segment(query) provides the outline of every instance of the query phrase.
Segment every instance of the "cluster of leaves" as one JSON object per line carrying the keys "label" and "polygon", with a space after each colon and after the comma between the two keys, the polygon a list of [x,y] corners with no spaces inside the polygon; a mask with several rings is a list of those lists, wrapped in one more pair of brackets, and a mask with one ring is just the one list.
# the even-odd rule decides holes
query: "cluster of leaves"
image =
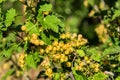
{"label": "cluster of leaves", "polygon": [[[8,71],[2,78],[3,80],[8,78],[8,76],[13,75],[18,78],[21,78],[21,74],[23,77],[23,75],[28,79],[29,79],[28,75],[24,75],[24,73],[32,68],[38,69],[39,70],[39,74],[35,76],[37,79],[46,78],[46,77],[50,79],[57,80],[66,80],[64,79],[73,80],[99,80],[112,79],[119,80],[120,78],[119,73],[120,75],[120,49],[118,37],[119,35],[118,31],[112,30],[114,31],[113,33],[110,27],[106,29],[114,34],[117,34],[117,36],[113,36],[110,39],[108,35],[106,40],[104,40],[102,35],[107,34],[107,31],[103,29],[103,30],[102,34],[99,30],[97,30],[100,38],[105,44],[101,46],[95,47],[87,46],[86,43],[88,43],[87,39],[83,38],[81,34],[71,33],[67,32],[66,34],[65,32],[64,25],[61,17],[53,12],[53,6],[49,2],[43,1],[38,1],[34,2],[33,0],[28,1],[24,0],[19,0],[23,5],[24,10],[23,12],[24,24],[22,25],[15,25],[15,19],[18,15],[16,10],[13,8],[11,8],[5,13],[2,12],[2,4],[7,0],[0,0],[0,54],[0,60],[7,62],[11,61],[13,65],[8,68],[14,68],[9,70]],[[119,14],[120,12],[118,7],[119,7],[118,1],[116,4],[116,9],[110,9],[110,14],[106,14],[104,22],[109,23],[111,27],[113,25],[118,27],[118,25],[115,21],[119,21]],[[99,1],[96,3],[96,0],[84,0],[83,2],[85,7],[94,6],[92,5],[97,4],[101,3]],[[91,11],[89,15],[91,17],[96,12],[92,11]],[[104,7],[100,7],[101,11]],[[117,29],[114,26],[113,29]],[[6,64],[4,68],[6,68],[7,65]],[[68,13],[66,14],[70,14],[70,12]],[[68,8],[67,11],[69,11]],[[114,43],[113,41],[114,38]]]}

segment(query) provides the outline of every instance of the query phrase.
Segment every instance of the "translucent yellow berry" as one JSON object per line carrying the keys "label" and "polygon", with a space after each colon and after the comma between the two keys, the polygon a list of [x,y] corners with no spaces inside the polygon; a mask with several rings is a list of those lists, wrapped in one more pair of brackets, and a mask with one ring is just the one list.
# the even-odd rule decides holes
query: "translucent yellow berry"
{"label": "translucent yellow berry", "polygon": [[48,15],[49,13],[49,11],[44,11],[43,13],[44,15]]}
{"label": "translucent yellow berry", "polygon": [[39,43],[40,45],[44,45],[45,44],[44,41],[40,40]]}
{"label": "translucent yellow berry", "polygon": [[34,40],[38,38],[38,35],[36,34],[32,34],[32,39],[34,39]]}
{"label": "translucent yellow berry", "polygon": [[96,66],[94,69],[95,72],[98,72],[99,70],[98,66],[97,68]]}
{"label": "translucent yellow berry", "polygon": [[40,54],[43,54],[45,52],[44,49],[40,49]]}
{"label": "translucent yellow berry", "polygon": [[66,37],[66,35],[64,33],[60,35],[61,40],[62,39],[65,39]]}
{"label": "translucent yellow berry", "polygon": [[51,44],[54,46],[58,46],[58,41],[55,41]]}
{"label": "translucent yellow berry", "polygon": [[47,68],[45,72],[46,75],[51,78],[52,76],[52,69],[51,68]]}
{"label": "translucent yellow berry", "polygon": [[86,56],[85,55],[84,60],[88,61],[86,60],[88,60],[90,59]]}
{"label": "translucent yellow berry", "polygon": [[70,38],[71,36],[69,32],[67,32],[65,36],[67,37],[65,38]]}
{"label": "translucent yellow berry", "polygon": [[53,49],[52,45],[48,45],[47,48],[49,51]]}
{"label": "translucent yellow berry", "polygon": [[33,44],[37,46],[41,43],[38,42],[40,41],[36,39],[37,40],[34,40]]}
{"label": "translucent yellow berry", "polygon": [[85,7],[88,7],[88,0],[84,0],[83,4],[84,4]]}
{"label": "translucent yellow berry", "polygon": [[85,65],[85,63],[83,61],[79,63],[79,67],[80,65],[81,67]]}
{"label": "translucent yellow berry", "polygon": [[27,27],[26,29],[26,26],[22,26],[21,29],[22,31],[26,31]]}
{"label": "translucent yellow berry", "polygon": [[71,62],[66,62],[67,67],[71,67],[72,63],[71,65]]}
{"label": "translucent yellow berry", "polygon": [[24,37],[24,41],[27,41],[28,39],[28,37]]}
{"label": "translucent yellow berry", "polygon": [[88,15],[90,17],[92,17],[95,13],[95,11],[93,10],[91,10]]}

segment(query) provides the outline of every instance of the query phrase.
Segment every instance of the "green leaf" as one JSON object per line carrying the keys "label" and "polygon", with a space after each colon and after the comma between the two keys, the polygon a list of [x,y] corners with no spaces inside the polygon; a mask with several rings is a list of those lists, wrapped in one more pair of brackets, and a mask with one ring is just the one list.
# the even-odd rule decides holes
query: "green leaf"
{"label": "green leaf", "polygon": [[27,55],[27,57],[25,59],[26,63],[28,68],[36,68],[36,64],[34,60],[34,56],[32,55]]}
{"label": "green leaf", "polygon": [[27,29],[27,33],[28,31],[30,35],[34,33],[38,35],[39,35],[39,30],[37,26],[35,26],[37,25],[33,23],[29,21],[29,23],[28,21],[25,25]]}
{"label": "green leaf", "polygon": [[7,27],[11,25],[14,20],[16,15],[17,15],[16,12],[16,10],[12,8],[11,9],[7,11],[5,21],[5,23]]}
{"label": "green leaf", "polygon": [[54,73],[54,77],[53,80],[59,80],[60,78],[60,73]]}
{"label": "green leaf", "polygon": [[50,29],[57,33],[58,33],[59,26],[58,26],[60,22],[60,20],[54,15],[49,15],[45,17],[43,27],[47,28],[45,29]]}
{"label": "green leaf", "polygon": [[40,8],[41,11],[51,11],[52,9],[52,4],[43,4],[45,5],[41,5]]}
{"label": "green leaf", "polygon": [[101,59],[101,55],[97,49],[93,48],[89,50],[89,53],[91,53],[91,58],[94,60],[99,62]]}
{"label": "green leaf", "polygon": [[100,72],[98,73],[97,73],[94,75],[92,80],[105,80],[108,76],[101,72]]}
{"label": "green leaf", "polygon": [[114,13],[113,17],[112,15],[112,20],[117,19],[115,18],[120,17],[120,10],[115,10]]}
{"label": "green leaf", "polygon": [[15,42],[16,40],[15,34],[13,33],[9,33],[9,34],[6,39],[8,41],[10,41]]}
{"label": "green leaf", "polygon": [[75,78],[75,80],[85,80],[83,76],[76,73],[75,69],[73,68],[72,67],[72,72]]}
{"label": "green leaf", "polygon": [[119,76],[114,80],[120,80],[120,76]]}
{"label": "green leaf", "polygon": [[78,48],[77,53],[78,53],[80,57],[84,57],[85,56],[85,52],[83,50],[79,49]]}
{"label": "green leaf", "polygon": [[111,54],[115,54],[120,52],[120,46],[112,46],[104,50],[103,55],[103,56]]}
{"label": "green leaf", "polygon": [[45,35],[47,34],[43,33],[45,32],[41,32],[41,36],[42,40],[47,44],[50,44],[51,42],[49,37]]}
{"label": "green leaf", "polygon": [[27,68],[29,69],[30,68],[36,68],[38,63],[38,61],[39,63],[41,58],[39,57],[39,53],[37,52],[34,53],[33,52],[31,56],[31,54],[27,55],[27,57],[25,59]]}

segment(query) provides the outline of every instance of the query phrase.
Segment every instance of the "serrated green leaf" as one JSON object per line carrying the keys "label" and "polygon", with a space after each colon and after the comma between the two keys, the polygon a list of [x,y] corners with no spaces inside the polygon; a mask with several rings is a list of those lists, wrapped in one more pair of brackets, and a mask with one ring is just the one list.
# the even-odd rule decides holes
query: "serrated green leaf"
{"label": "serrated green leaf", "polygon": [[45,29],[50,29],[57,33],[58,33],[59,26],[57,25],[61,22],[60,21],[56,16],[52,15],[50,15],[46,16],[46,18],[44,19],[44,23],[43,27],[47,28]]}
{"label": "serrated green leaf", "polygon": [[80,57],[84,57],[85,56],[85,52],[83,50],[79,49],[78,48],[77,53],[78,53]]}
{"label": "serrated green leaf", "polygon": [[5,48],[2,52],[3,56],[6,58],[10,58],[10,57],[12,54],[12,49],[5,50]]}
{"label": "serrated green leaf", "polygon": [[34,60],[34,56],[32,55],[27,55],[26,59],[25,57],[26,64],[28,68],[36,68],[36,64]]}
{"label": "serrated green leaf", "polygon": [[112,46],[108,48],[103,51],[103,56],[111,54],[115,54],[120,52],[120,46]]}
{"label": "serrated green leaf", "polygon": [[51,11],[52,9],[52,4],[43,4],[45,5],[41,5],[40,8],[41,11]]}
{"label": "serrated green leaf", "polygon": [[47,44],[50,44],[51,43],[50,38],[48,38],[44,32],[41,32],[41,37],[43,41]]}
{"label": "serrated green leaf", "polygon": [[15,18],[15,17],[17,14],[15,9],[11,8],[11,9],[7,11],[5,20],[5,24],[7,27],[11,25]]}
{"label": "serrated green leaf", "polygon": [[27,29],[27,33],[28,31],[30,35],[34,33],[38,35],[39,35],[39,30],[37,26],[33,23],[29,21],[29,23],[28,21],[25,25]]}
{"label": "serrated green leaf", "polygon": [[101,59],[101,55],[97,49],[93,48],[89,50],[89,53],[91,53],[91,58],[94,60],[99,62]]}
{"label": "serrated green leaf", "polygon": [[101,72],[100,72],[98,73],[97,73],[94,75],[92,80],[105,80],[108,76]]}
{"label": "serrated green leaf", "polygon": [[9,33],[9,34],[6,39],[8,41],[10,41],[15,42],[16,40],[15,34],[13,33]]}

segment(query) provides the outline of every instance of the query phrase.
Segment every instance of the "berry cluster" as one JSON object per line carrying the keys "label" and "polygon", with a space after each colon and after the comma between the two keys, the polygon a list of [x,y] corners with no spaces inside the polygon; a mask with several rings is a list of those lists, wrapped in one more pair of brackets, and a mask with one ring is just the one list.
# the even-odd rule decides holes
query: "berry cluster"
{"label": "berry cluster", "polygon": [[108,34],[106,33],[108,33],[106,27],[105,29],[105,25],[104,24],[100,24],[95,30],[98,36],[100,42],[105,43],[108,38]]}
{"label": "berry cluster", "polygon": [[100,71],[100,64],[97,62],[93,60],[93,59],[88,56],[84,56],[81,60],[77,60],[74,68],[75,68],[75,70],[81,71],[81,72],[85,74],[83,75],[92,75],[97,72]]}
{"label": "berry cluster", "polygon": [[19,56],[18,60],[18,64],[20,67],[24,67],[25,61],[24,62],[25,56],[24,52],[23,54],[22,52]]}

